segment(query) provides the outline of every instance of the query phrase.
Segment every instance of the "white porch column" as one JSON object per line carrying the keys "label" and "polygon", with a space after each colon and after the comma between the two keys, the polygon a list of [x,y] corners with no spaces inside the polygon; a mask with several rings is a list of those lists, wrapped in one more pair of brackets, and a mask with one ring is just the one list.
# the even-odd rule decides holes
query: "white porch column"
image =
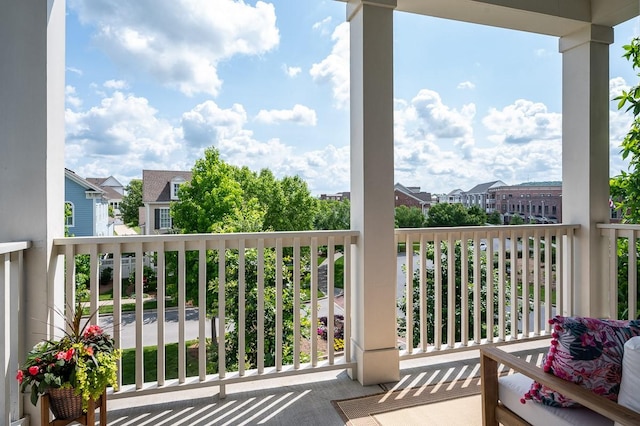
{"label": "white porch column", "polygon": [[350,371],[351,376],[364,385],[399,380],[399,355],[397,347],[396,318],[396,253],[394,245],[393,74],[393,11],[396,5],[396,0],[351,0],[347,6],[347,18],[350,23],[351,51],[351,228],[361,232],[353,257],[353,335],[351,345],[358,364],[357,371]]}
{"label": "white porch column", "polygon": [[[0,177],[2,200],[0,204],[0,241],[31,240],[33,246],[25,252],[24,263],[25,274],[21,294],[19,314],[21,337],[18,362],[24,361],[24,355],[36,342],[48,336],[48,325],[60,320],[53,312],[54,303],[63,307],[62,292],[53,292],[54,275],[50,273],[52,261],[52,239],[64,236],[64,84],[65,62],[65,0],[8,0],[2,4],[0,16]],[[24,411],[31,414],[31,424],[39,424],[39,413],[25,395]],[[9,367],[17,370],[17,364]]]}
{"label": "white porch column", "polygon": [[563,185],[563,221],[567,223],[580,224],[574,256],[573,299],[568,303],[573,303],[573,312],[567,313],[596,317],[608,317],[607,284],[608,264],[606,260],[606,250],[595,224],[609,222],[608,196],[609,191],[609,46],[613,41],[613,28],[590,25],[577,32],[561,38],[559,45],[563,58],[563,136],[562,149]]}

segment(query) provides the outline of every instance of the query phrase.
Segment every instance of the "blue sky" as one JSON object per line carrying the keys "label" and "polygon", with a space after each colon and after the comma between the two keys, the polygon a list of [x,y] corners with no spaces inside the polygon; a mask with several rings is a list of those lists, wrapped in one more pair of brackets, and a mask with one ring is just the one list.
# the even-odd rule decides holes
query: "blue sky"
{"label": "blue sky", "polygon": [[[141,177],[143,169],[190,170],[206,148],[215,145],[227,162],[257,170],[268,167],[278,176],[300,174],[314,194],[349,191],[349,29],[345,19],[345,4],[333,0],[275,1],[189,0],[67,0],[66,166],[85,178],[114,176],[124,184]],[[561,59],[556,38],[406,14],[397,12],[394,17],[395,129],[395,181],[434,193],[446,193],[457,188],[467,190],[479,183],[500,179],[508,184],[561,179]],[[610,86],[612,97],[637,82],[637,77],[622,55],[622,45],[638,34],[638,20],[626,22],[615,29],[616,42],[611,46]],[[611,175],[617,174],[623,167],[618,147],[632,120],[611,103]]]}

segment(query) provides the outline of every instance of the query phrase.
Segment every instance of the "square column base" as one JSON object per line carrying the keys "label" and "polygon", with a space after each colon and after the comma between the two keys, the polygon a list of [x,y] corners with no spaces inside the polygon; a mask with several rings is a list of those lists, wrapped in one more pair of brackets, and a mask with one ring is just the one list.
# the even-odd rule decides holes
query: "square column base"
{"label": "square column base", "polygon": [[370,350],[363,350],[353,339],[351,342],[352,352],[357,363],[357,369],[348,369],[348,374],[353,380],[357,380],[364,386],[379,384],[384,383],[395,382],[399,380],[399,352],[397,348],[389,348]]}

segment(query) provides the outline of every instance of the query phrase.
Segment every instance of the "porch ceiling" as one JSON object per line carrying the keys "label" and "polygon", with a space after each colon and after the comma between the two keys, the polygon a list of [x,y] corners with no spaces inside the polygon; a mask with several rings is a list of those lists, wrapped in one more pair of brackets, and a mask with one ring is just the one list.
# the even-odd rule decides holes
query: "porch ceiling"
{"label": "porch ceiling", "polygon": [[588,23],[612,27],[638,16],[640,8],[638,0],[397,0],[397,10],[412,13],[492,26],[556,36],[562,36],[573,33]]}

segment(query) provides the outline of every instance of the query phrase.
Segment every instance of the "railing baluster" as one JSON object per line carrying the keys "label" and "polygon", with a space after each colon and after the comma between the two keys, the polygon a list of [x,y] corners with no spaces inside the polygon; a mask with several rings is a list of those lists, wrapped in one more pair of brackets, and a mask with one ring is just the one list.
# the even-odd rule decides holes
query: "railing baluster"
{"label": "railing baluster", "polygon": [[637,281],[638,276],[637,265],[637,260],[638,256],[637,251],[637,243],[638,231],[633,230],[629,233],[628,242],[628,297],[628,319],[631,320],[636,318],[637,308],[637,290],[638,286]]}
{"label": "railing baluster", "polygon": [[518,237],[515,229],[512,229],[510,237],[510,254],[509,258],[510,262],[510,309],[511,307],[510,319],[511,339],[515,341],[518,337],[518,329],[520,306],[518,295],[518,273],[519,269],[518,260]]}
{"label": "railing baluster", "polygon": [[[218,327],[218,374],[221,379],[225,377],[226,367],[226,352],[225,348],[226,336],[226,279],[226,241],[222,238],[219,242],[218,251]],[[220,393],[224,396],[224,387],[221,387]],[[238,360],[239,363],[244,360]]]}
{"label": "railing baluster", "polygon": [[[113,336],[116,348],[122,348],[122,281],[121,248],[120,244],[117,244],[112,252],[113,258],[112,283],[113,298],[112,300],[113,306]],[[122,360],[118,358],[117,365],[117,377],[118,389],[121,389],[122,385]]]}
{"label": "railing baluster", "polygon": [[[506,284],[505,280],[506,264],[506,246],[505,233],[501,231],[498,234],[498,307],[498,341],[502,342],[506,340],[506,335],[505,331],[506,327]],[[492,239],[488,239],[488,245],[492,245],[493,243]]]}
{"label": "railing baluster", "polygon": [[[405,265],[405,303],[406,313],[405,317],[406,329],[406,349],[409,354],[413,353],[414,344],[413,339],[413,329],[414,327],[413,318],[413,243],[410,234],[407,234],[405,241],[406,264]],[[397,293],[396,298],[399,298],[401,295]]]}
{"label": "railing baluster", "polygon": [[446,347],[451,348],[455,347],[456,323],[456,246],[453,234],[449,233],[447,241],[447,250],[448,284],[447,282],[448,289],[447,294],[448,298],[447,303],[447,330],[448,334]]}
{"label": "railing baluster", "polygon": [[345,362],[351,362],[351,308],[350,310],[351,302],[351,252],[352,248],[351,237],[346,236],[344,239],[344,284],[343,288],[344,292],[344,296],[343,303],[345,315],[344,316],[344,356]]}
{"label": "railing baluster", "polygon": [[276,318],[275,343],[275,365],[276,371],[281,371],[282,367],[283,357],[282,353],[283,349],[283,298],[283,275],[282,270],[283,266],[282,239],[278,238],[276,241],[276,258],[275,262],[276,266],[275,287],[276,305],[275,320]]}
{"label": "railing baluster", "polygon": [[257,291],[257,365],[258,373],[260,374],[264,373],[264,340],[265,336],[264,329],[264,280],[264,239],[259,239],[257,248],[258,252],[257,271],[258,276]]}
{"label": "railing baluster", "polygon": [[529,292],[530,274],[529,270],[530,266],[530,242],[528,230],[524,230],[522,237],[522,255],[521,259],[522,273],[522,283],[521,287],[522,301],[522,325],[523,337],[528,338],[530,335],[530,299]]}
{"label": "railing baluster", "polygon": [[90,302],[89,307],[90,315],[96,312],[90,319],[90,324],[97,324],[99,317],[98,307],[100,287],[99,276],[99,269],[100,267],[99,262],[98,245],[92,245],[89,252],[90,260]]}
{"label": "railing baluster", "polygon": [[135,250],[136,258],[135,283],[135,293],[136,305],[135,309],[136,327],[136,354],[135,358],[136,362],[136,389],[142,389],[144,384],[144,344],[143,335],[144,315],[143,292],[143,287],[142,258],[143,254],[141,245],[137,245]]}
{"label": "railing baluster", "polygon": [[486,340],[490,343],[494,341],[494,333],[495,317],[494,310],[494,278],[493,245],[493,237],[491,233],[487,231],[486,238],[486,295],[486,323],[487,335]]}
{"label": "railing baluster", "polygon": [[551,285],[552,281],[551,278],[553,270],[552,261],[553,244],[551,240],[550,230],[546,229],[544,234],[545,248],[544,257],[545,271],[545,312],[544,316],[545,332],[550,334],[551,330],[551,325],[548,320],[552,318],[552,290]]}
{"label": "railing baluster", "polygon": [[318,320],[318,299],[317,295],[318,289],[318,241],[315,236],[311,241],[310,282],[311,280],[310,291],[311,294],[310,299],[310,309],[311,319],[310,323],[311,331],[310,335],[311,345],[311,363],[313,367],[317,366],[318,358],[317,352]]}
{"label": "railing baluster", "polygon": [[163,242],[157,252],[157,265],[158,271],[156,275],[157,279],[157,292],[156,296],[157,304],[157,344],[157,380],[159,386],[164,386],[165,382],[166,368],[165,369],[166,359],[165,336],[165,310],[166,288],[166,254]]}
{"label": "railing baluster", "polygon": [[474,249],[473,258],[473,275],[474,309],[473,307],[474,315],[474,343],[480,344],[482,339],[481,304],[481,289],[482,285],[481,278],[481,272],[480,239],[478,232],[473,232],[473,245]]}
{"label": "railing baluster", "polygon": [[541,314],[540,310],[541,306],[540,287],[540,240],[539,231],[535,230],[533,239],[534,243],[533,260],[533,280],[534,302],[534,313],[533,317],[534,323],[534,336],[540,336],[540,330]]}
{"label": "railing baluster", "polygon": [[556,315],[561,313],[561,311],[564,301],[564,286],[562,281],[563,273],[563,258],[564,254],[563,245],[563,237],[560,231],[556,231],[555,238],[556,251],[555,262],[555,279],[554,283],[556,291],[556,298],[555,303],[556,311]]}
{"label": "railing baluster", "polygon": [[[184,241],[180,245],[178,255],[178,379],[179,383],[184,383],[186,380],[186,349],[185,328],[186,306],[186,249]],[[141,269],[136,268],[138,272]]]}
{"label": "railing baluster", "polygon": [[300,242],[300,238],[296,237],[293,244],[293,284],[294,288],[293,313],[293,337],[294,350],[293,361],[294,369],[298,370],[300,367],[300,341],[302,337],[301,332],[301,305],[300,301],[301,297],[300,280],[301,263]]}
{"label": "railing baluster", "polygon": [[245,376],[245,363],[240,361],[245,359],[245,346],[246,340],[245,336],[246,322],[246,310],[245,308],[246,302],[245,251],[245,239],[240,239],[238,245],[238,309],[238,315],[239,319],[238,328],[238,344],[239,348],[238,359],[239,376]]}
{"label": "railing baluster", "polygon": [[434,241],[434,285],[435,289],[434,312],[434,347],[437,351],[441,348],[442,340],[442,305],[443,301],[442,294],[442,288],[443,284],[442,275],[442,253],[440,236],[436,234]]}
{"label": "railing baluster", "polygon": [[206,377],[206,369],[207,365],[206,348],[206,308],[207,306],[206,301],[207,281],[206,277],[207,273],[206,261],[207,255],[206,240],[202,240],[199,245],[198,258],[198,362],[199,380],[204,381]]}
{"label": "railing baluster", "polygon": [[327,247],[327,297],[327,337],[328,361],[330,365],[334,365],[334,354],[335,350],[334,346],[335,338],[335,315],[334,302],[335,298],[334,285],[334,268],[335,246],[335,241],[333,237],[329,237]]}
{"label": "railing baluster", "polygon": [[426,352],[428,347],[428,326],[427,281],[426,279],[427,269],[426,246],[425,235],[421,233],[420,238],[420,268],[419,275],[420,295],[419,301],[420,323],[420,347],[422,352]]}
{"label": "railing baluster", "polygon": [[460,245],[461,245],[461,308],[461,318],[460,322],[461,326],[461,346],[468,346],[469,334],[469,305],[468,296],[469,278],[468,274],[469,268],[469,261],[468,252],[469,242],[467,234],[463,232],[461,235]]}

